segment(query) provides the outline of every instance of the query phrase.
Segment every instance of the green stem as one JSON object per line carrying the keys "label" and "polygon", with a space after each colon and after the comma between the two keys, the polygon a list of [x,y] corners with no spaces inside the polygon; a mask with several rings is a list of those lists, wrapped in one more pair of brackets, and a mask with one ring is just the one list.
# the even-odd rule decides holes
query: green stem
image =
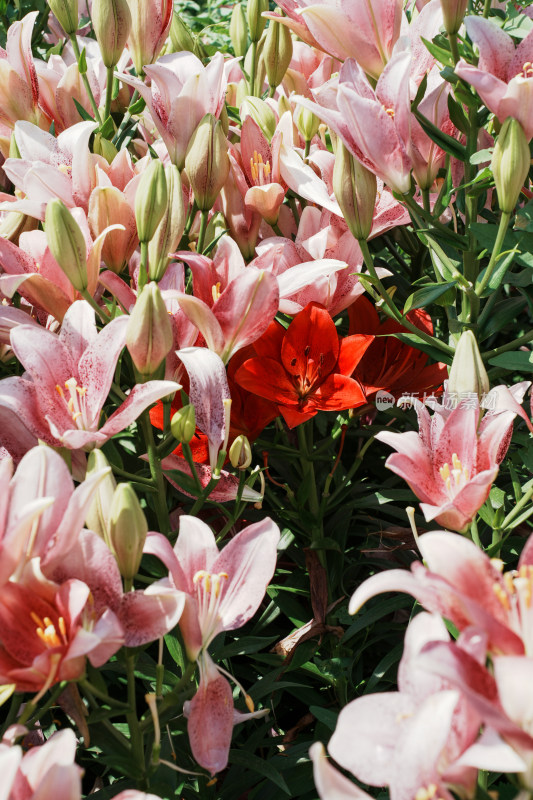
{"label": "green stem", "polygon": [[148,242],[140,242],[140,263],[138,279],[138,295],[141,293],[148,280]]}
{"label": "green stem", "polygon": [[108,67],[107,70],[106,96],[105,99],[104,116],[103,118],[104,122],[107,120],[110,114],[110,109],[112,97],[113,88],[114,72],[114,67]]}
{"label": "green stem", "polygon": [[483,16],[486,20],[489,16],[491,7],[491,0],[485,0],[484,5],[483,14]]}
{"label": "green stem", "polygon": [[499,528],[500,531],[505,531],[505,530],[513,520],[523,509],[531,499],[533,496],[533,486],[523,496],[513,509],[509,513],[505,518]]}
{"label": "green stem", "polygon": [[471,523],[469,532],[471,538],[473,542],[479,549],[483,550],[483,546],[479,536],[478,528],[477,524],[477,520],[474,518]]}
{"label": "green stem", "polygon": [[[303,481],[309,483],[309,509],[313,521],[311,529],[311,542],[312,546],[318,544],[319,540],[323,538],[323,527],[315,475],[314,464],[311,458],[313,447],[313,428],[311,422],[308,426],[304,423],[297,427],[297,432],[300,455],[300,460],[303,476]],[[319,549],[318,552],[322,565],[325,566],[325,553]]]}
{"label": "green stem", "polygon": [[144,764],[143,733],[137,716],[136,697],[135,670],[135,654],[126,651],[127,687],[128,704],[130,711],[126,713],[126,717],[129,729],[132,752],[132,756],[137,765],[142,769],[144,775],[145,771]]}
{"label": "green stem", "polygon": [[389,315],[409,330],[417,335],[420,339],[450,355],[454,353],[453,348],[419,329],[405,316],[397,309],[384,287],[376,272],[371,254],[366,240],[358,240],[364,259],[365,264],[370,274],[373,279],[385,305],[389,311]]}
{"label": "green stem", "polygon": [[330,504],[334,502],[337,497],[342,493],[362,463],[365,455],[367,451],[374,441],[375,437],[371,436],[363,446],[344,478],[343,485],[330,496]]}
{"label": "green stem", "polygon": [[209,212],[205,210],[201,210],[200,226],[196,250],[199,255],[203,252],[205,236],[207,228],[208,222],[208,216]]}
{"label": "green stem", "polygon": [[309,154],[310,150],[311,140],[306,139],[305,143],[304,156],[304,160],[307,161]]}
{"label": "green stem", "polygon": [[[112,143],[116,145],[118,149],[120,144],[120,140],[130,121],[132,116],[128,110],[124,116],[118,129],[115,135],[112,140]],[[135,89],[130,102],[130,106],[133,106],[137,101],[139,97],[138,89]]]}
{"label": "green stem", "polygon": [[144,485],[148,488],[149,487],[153,487],[153,482],[151,478],[147,478],[133,474],[113,464],[112,467],[113,472],[120,476],[125,478],[131,482],[136,482]]}
{"label": "green stem", "polygon": [[110,321],[110,318],[106,311],[103,310],[94,299],[87,289],[80,292],[80,294],[85,301],[88,302],[98,315],[102,322],[106,323]]}
{"label": "green stem", "polygon": [[[86,73],[80,73],[82,78],[95,119],[100,127],[102,124],[102,120]],[[69,36],[77,62],[79,63],[81,54],[78,46],[76,34],[72,34]]]}
{"label": "green stem", "polygon": [[421,190],[424,210],[426,213],[431,214],[430,201],[430,193],[428,188],[425,188]]}
{"label": "green stem", "polygon": [[276,222],[271,224],[271,227],[275,233],[278,237],[284,238],[284,237],[283,233]]}
{"label": "green stem", "polygon": [[[176,713],[176,706],[180,695],[184,688],[189,684],[194,673],[196,665],[195,662],[189,662],[181,678],[174,688],[162,699],[158,705],[157,710],[160,721],[162,716],[169,711]],[[143,733],[153,722],[151,712],[144,714],[139,724],[139,728]]]}
{"label": "green stem", "polygon": [[27,703],[21,715],[17,720],[17,724],[26,726],[30,730],[37,721],[43,718],[47,711],[55,704],[57,699],[64,690],[67,684],[65,680],[54,686],[50,691],[49,697],[47,701],[44,705],[38,707],[35,703],[31,701]]}
{"label": "green stem", "polygon": [[[476,171],[476,166],[471,163],[471,158],[477,149],[477,137],[478,133],[477,116],[477,111],[475,107],[469,109],[469,126],[466,145],[466,159],[464,169],[466,186],[465,191],[465,231],[468,242],[468,246],[463,255],[463,273],[468,282],[474,285],[478,275],[479,265],[476,255],[476,241],[470,225],[477,220],[477,197],[473,192],[472,182]],[[459,318],[462,323],[476,322],[479,311],[479,304],[475,298],[463,296],[463,304]]]}
{"label": "green stem", "polygon": [[252,40],[251,45],[251,63],[249,79],[249,94],[254,96],[255,92],[255,84],[256,62],[257,42]]}
{"label": "green stem", "polygon": [[460,59],[460,56],[458,48],[458,44],[457,33],[449,33],[448,36],[453,59],[456,65]]}
{"label": "green stem", "polygon": [[[106,729],[124,749],[127,752],[131,750],[131,745],[129,741],[109,720],[104,717],[100,721],[101,723]],[[85,687],[83,691],[89,703],[90,707],[98,711],[100,707],[94,696],[89,688]]]}
{"label": "green stem", "polygon": [[480,297],[489,283],[497,264],[497,261],[500,254],[511,217],[511,212],[502,212],[496,239],[488,266],[482,279],[476,287],[475,291],[477,296]]}
{"label": "green stem", "polygon": [[83,691],[87,690],[89,692],[95,697],[112,707],[119,709],[124,709],[129,708],[128,704],[114,699],[105,693],[101,691],[87,680],[85,679],[79,681],[79,685]]}
{"label": "green stem", "polygon": [[162,471],[160,458],[157,451],[157,447],[154,440],[152,427],[149,416],[149,411],[147,410],[142,413],[140,418],[143,434],[146,446],[152,479],[158,491],[155,498],[156,511],[160,532],[166,535],[170,532],[170,523],[166,499],[166,486],[164,476]]}
{"label": "green stem", "polygon": [[198,492],[202,494],[203,488],[197,473],[196,468],[192,454],[191,448],[189,443],[182,443],[182,451],[184,456],[191,471],[191,476],[195,483]]}
{"label": "green stem", "polygon": [[483,361],[487,361],[503,353],[513,350],[530,342],[533,340],[533,331],[529,332],[507,344],[486,352],[482,354]]}
{"label": "green stem", "polygon": [[24,697],[23,693],[16,693],[12,696],[9,711],[0,730],[1,737],[4,733],[15,721]]}

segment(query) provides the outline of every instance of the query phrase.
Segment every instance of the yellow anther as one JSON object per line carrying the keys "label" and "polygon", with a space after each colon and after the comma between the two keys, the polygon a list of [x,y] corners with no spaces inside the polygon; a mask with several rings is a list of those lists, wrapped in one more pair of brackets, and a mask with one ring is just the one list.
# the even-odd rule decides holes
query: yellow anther
{"label": "yellow anther", "polygon": [[216,284],[212,286],[212,292],[213,302],[217,302],[221,295],[221,282],[217,282]]}
{"label": "yellow anther", "polygon": [[58,624],[59,630],[63,638],[66,640],[67,632],[66,628],[66,624],[64,619],[61,615],[58,620]]}
{"label": "yellow anther", "polygon": [[493,590],[496,597],[505,610],[510,611],[510,602],[508,594],[505,591],[499,584],[495,583],[493,586]]}
{"label": "yellow anther", "polygon": [[220,573],[219,572],[219,577],[228,580],[229,578],[229,577],[228,573],[224,572]]}
{"label": "yellow anther", "polygon": [[244,697],[246,705],[248,709],[251,713],[253,713],[255,709],[254,703],[250,695],[246,694],[245,693]]}
{"label": "yellow anther", "polygon": [[385,112],[393,119],[394,119],[395,113],[394,109],[390,108],[385,108]]}
{"label": "yellow anther", "polygon": [[462,465],[456,453],[452,453],[452,460],[453,468],[457,470],[461,470],[462,472]]}
{"label": "yellow anther", "polygon": [[527,578],[529,577],[528,572],[528,566],[524,565],[521,565],[518,571],[518,576],[521,578]]}
{"label": "yellow anther", "polygon": [[63,173],[64,174],[69,175],[71,171],[71,167],[65,164],[60,164],[58,167],[59,171]]}
{"label": "yellow anther", "polygon": [[515,593],[515,588],[512,575],[508,572],[507,572],[503,574],[503,579],[506,587],[510,595]]}
{"label": "yellow anther", "polygon": [[63,399],[64,395],[62,388],[58,385],[55,386],[56,390],[60,396],[61,398],[62,396]]}
{"label": "yellow anther", "polygon": [[201,571],[196,572],[194,576],[193,577],[193,584],[195,585],[205,577],[205,576],[209,574],[204,570],[199,570]]}
{"label": "yellow anther", "polygon": [[86,387],[76,387],[76,389],[77,393],[81,396],[85,396],[87,389]]}
{"label": "yellow anther", "polygon": [[503,573],[504,565],[504,563],[502,559],[497,558],[494,558],[490,559],[491,563],[496,570],[501,573]]}
{"label": "yellow anther", "polygon": [[46,627],[44,622],[34,611],[30,612],[31,619],[35,622],[37,626],[38,626],[42,628]]}
{"label": "yellow anther", "polygon": [[264,174],[265,176],[269,176],[271,171],[270,164],[271,163],[267,162],[264,167]]}
{"label": "yellow anther", "polygon": [[439,473],[443,479],[444,480],[446,481],[450,476],[450,470],[449,465],[447,462],[439,469]]}

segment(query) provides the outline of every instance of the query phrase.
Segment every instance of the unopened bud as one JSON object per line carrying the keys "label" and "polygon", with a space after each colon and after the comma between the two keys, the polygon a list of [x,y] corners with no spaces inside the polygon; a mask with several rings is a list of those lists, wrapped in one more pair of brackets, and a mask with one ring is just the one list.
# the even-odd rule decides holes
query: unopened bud
{"label": "unopened bud", "polygon": [[118,62],[124,50],[132,25],[131,15],[127,0],[93,0],[91,15],[94,32],[99,45],[104,65],[108,68],[114,67]]}
{"label": "unopened bud", "polygon": [[132,21],[132,25],[128,41],[128,48],[137,73],[139,77],[143,72],[145,65],[153,63],[158,57],[165,43],[171,26],[173,11],[173,0],[128,0]]}
{"label": "unopened bud", "polygon": [[190,403],[177,411],[173,416],[171,420],[171,432],[175,439],[182,444],[189,444],[196,431],[196,422],[194,405]]}
{"label": "unopened bud", "polygon": [[274,89],[281,83],[292,58],[293,48],[291,33],[290,29],[284,25],[271,19],[267,32],[265,43],[263,50],[263,58],[265,65],[269,86]]}
{"label": "unopened bud", "polygon": [[218,239],[223,233],[227,232],[228,229],[225,218],[221,212],[217,212],[210,217],[206,232],[205,241],[212,242]]}
{"label": "unopened bud", "polygon": [[[85,518],[85,524],[88,529],[98,534],[106,543],[108,547],[112,550],[109,534],[110,511],[117,484],[111,471],[106,477],[101,480],[97,487],[91,504]],[[88,477],[110,465],[101,449],[94,449],[88,455],[86,476]]]}
{"label": "unopened bud", "polygon": [[45,218],[45,227],[47,242],[52,255],[75,289],[80,292],[86,291],[88,284],[86,249],[86,243],[81,230],[71,213],[60,199],[55,198],[47,203]]}
{"label": "unopened bud", "polygon": [[94,154],[101,155],[110,165],[118,153],[118,151],[114,144],[99,133],[96,133],[94,137],[93,150]]}
{"label": "unopened bud", "polygon": [[141,380],[146,381],[156,372],[168,354],[173,344],[173,335],[169,316],[160,292],[156,282],[150,282],[143,288],[131,313],[126,331],[126,346]]}
{"label": "unopened bud", "polygon": [[211,209],[229,174],[230,165],[227,148],[227,140],[222,129],[221,123],[211,114],[206,114],[196,129],[191,139],[185,158],[185,167],[188,179],[194,193],[195,200],[200,210],[206,211]]}
{"label": "unopened bud", "polygon": [[[263,47],[264,49],[265,36],[263,36],[257,44],[255,63],[255,75],[254,86],[260,88],[257,90],[261,91],[266,77],[266,71],[263,56]],[[252,48],[249,48],[244,61],[244,70],[249,76],[254,72],[252,60],[253,53]]]}
{"label": "unopened bud", "polygon": [[450,368],[447,389],[450,396],[456,397],[459,403],[462,397],[473,393],[477,394],[480,400],[490,391],[490,385],[487,373],[485,369],[474,333],[469,330],[463,332],[456,346],[452,364]]}
{"label": "unopened bud", "polygon": [[107,267],[118,275],[131,257],[138,244],[137,233],[134,214],[124,194],[117,188],[113,186],[99,186],[94,189],[90,195],[88,220],[92,236],[95,240],[107,227],[116,224],[121,224],[125,230],[115,229],[108,232],[102,246],[101,256]]}
{"label": "unopened bud", "polygon": [[508,117],[503,124],[494,149],[491,165],[497,192],[499,206],[502,211],[511,214],[517,202],[530,168],[531,160],[528,141],[521,125],[516,119]]}
{"label": "unopened bud", "polygon": [[268,0],[248,0],[247,7],[247,19],[250,38],[252,42],[257,42],[260,40],[266,24],[266,18],[262,17],[262,13],[268,11]]}
{"label": "unopened bud", "polygon": [[122,577],[129,581],[133,580],[139,568],[148,529],[147,522],[134,490],[129,483],[120,483],[116,488],[111,505],[109,526],[111,547],[116,559]]}
{"label": "unopened bud", "polygon": [[246,14],[241,3],[236,3],[233,7],[230,24],[229,32],[231,41],[234,51],[236,57],[244,57],[248,47],[248,31],[247,27]]}
{"label": "unopened bud", "polygon": [[321,120],[308,109],[302,106],[298,106],[295,113],[295,122],[298,129],[305,141],[311,141],[318,132]]}
{"label": "unopened bud", "polygon": [[20,159],[21,155],[16,138],[15,132],[10,137],[9,154],[9,158],[16,158]]}
{"label": "unopened bud", "polygon": [[453,35],[457,34],[463,21],[466,10],[468,4],[468,0],[441,0],[441,4],[444,27],[448,35]]}
{"label": "unopened bud", "polygon": [[337,146],[333,176],[333,185],[335,196],[348,226],[354,237],[359,240],[366,240],[371,232],[376,199],[377,187],[376,176],[367,169],[349,153],[349,152],[339,139]]}
{"label": "unopened bud", "polygon": [[177,249],[186,223],[180,172],[176,166],[170,165],[165,168],[165,176],[167,187],[168,201],[165,212],[155,232],[148,245],[148,252],[149,274],[150,279],[157,282],[162,279],[170,260],[168,255]]}
{"label": "unopened bud", "polygon": [[137,187],[135,198],[135,213],[138,236],[140,242],[149,242],[156,230],[166,210],[168,201],[167,186],[163,164],[158,160],[152,160],[144,171]]}
{"label": "unopened bud", "polygon": [[250,444],[248,438],[244,435],[239,435],[233,442],[229,450],[229,460],[233,467],[243,470],[249,467],[252,461],[252,453]]}
{"label": "unopened bud", "polygon": [[183,52],[181,51],[193,52],[195,44],[195,37],[192,31],[177,12],[174,12],[169,32],[172,49],[172,52]]}
{"label": "unopened bud", "polygon": [[79,15],[78,8],[78,0],[48,0],[48,5],[60,24],[67,36],[73,35],[76,31],[78,27],[78,19]]}
{"label": "unopened bud", "polygon": [[241,122],[243,123],[246,117],[250,116],[257,124],[270,143],[277,125],[276,117],[274,112],[267,102],[259,98],[249,95],[241,102],[240,111]]}

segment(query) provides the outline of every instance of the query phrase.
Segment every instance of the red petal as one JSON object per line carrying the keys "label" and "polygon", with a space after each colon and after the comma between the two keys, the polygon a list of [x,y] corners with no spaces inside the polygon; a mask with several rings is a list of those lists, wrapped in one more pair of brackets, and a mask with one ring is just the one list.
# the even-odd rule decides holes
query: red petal
{"label": "red petal", "polygon": [[315,303],[309,303],[293,320],[286,333],[281,350],[282,363],[290,375],[306,376],[309,361],[314,361],[317,365],[321,362],[322,375],[327,375],[333,370],[336,364],[340,346],[336,328],[330,314],[322,307]]}

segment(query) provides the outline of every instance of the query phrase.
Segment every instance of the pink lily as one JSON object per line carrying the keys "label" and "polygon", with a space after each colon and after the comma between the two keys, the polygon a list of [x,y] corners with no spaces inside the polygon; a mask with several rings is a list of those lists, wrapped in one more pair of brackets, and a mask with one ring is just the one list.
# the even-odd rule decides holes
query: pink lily
{"label": "pink lily", "polygon": [[14,135],[21,155],[19,159],[7,158],[3,169],[14,184],[26,197],[9,203],[9,210],[18,210],[43,221],[47,202],[54,197],[59,197],[70,209],[78,205],[87,211],[90,192],[93,186],[94,163],[100,158],[90,153],[88,143],[96,124],[92,122],[80,122],[61,133],[57,138],[33,125],[28,122],[20,121],[16,123]]}
{"label": "pink lily", "polygon": [[329,125],[339,136],[352,154],[393,189],[401,194],[408,192],[410,188],[411,159],[408,154],[408,144],[410,140],[410,80],[411,58],[408,52],[399,52],[389,61],[373,90],[362,69],[353,59],[348,59],[341,69],[339,76],[313,92],[316,103],[299,96],[296,100],[312,111]]}
{"label": "pink lily", "polygon": [[530,100],[533,89],[533,30],[524,38],[515,49],[512,37],[491,21],[478,16],[466,16],[465,23],[468,34],[479,50],[479,62],[476,68],[461,59],[456,67],[456,74],[475,88],[484,103],[498,118],[503,123],[508,116],[518,119],[524,129],[527,140],[533,139],[533,105]]}
{"label": "pink lily", "polygon": [[195,517],[181,516],[180,530],[174,550],[162,534],[149,533],[144,551],[158,556],[169,570],[172,583],[187,595],[185,606],[180,622],[188,657],[200,663],[200,687],[189,708],[189,729],[193,753],[198,762],[213,774],[226,767],[233,723],[233,706],[231,689],[207,653],[208,646],[221,631],[238,629],[256,613],[274,571],[276,562],[276,549],[280,534],[278,526],[269,518],[243,528],[219,553],[214,536],[209,527]]}
{"label": "pink lily", "polygon": [[485,415],[480,422],[479,402],[475,396],[472,403],[463,400],[451,413],[436,403],[432,419],[424,405],[415,399],[420,433],[409,431],[401,434],[384,431],[376,437],[398,451],[387,459],[386,466],[405,480],[421,501],[421,508],[427,521],[435,520],[449,529],[464,532],[486,499],[508,447],[515,413],[511,411]]}
{"label": "pink lily", "polygon": [[43,330],[36,330],[34,326],[21,325],[12,331],[11,341],[14,352],[27,371],[27,377],[11,377],[0,381],[0,420],[4,408],[18,416],[30,432],[47,443],[72,449],[89,449],[103,442],[132,423],[142,411],[161,398],[178,390],[180,385],[170,381],[153,381],[134,387],[125,401],[99,429],[101,411],[109,393],[117,360],[124,345],[127,317],[119,317],[108,324],[101,332],[97,333],[93,309],[84,301],[76,301],[67,312],[59,335]]}
{"label": "pink lily", "polygon": [[284,199],[286,190],[282,184],[279,169],[279,149],[281,145],[281,136],[279,132],[275,133],[270,144],[256,122],[251,116],[247,116],[242,124],[241,137],[241,154],[244,172],[250,187],[247,191],[244,200],[245,204],[260,214],[268,224],[275,224],[278,219],[280,207]]}
{"label": "pink lily", "polygon": [[[215,301],[211,307],[203,300],[195,296],[184,294],[179,297],[179,304],[183,312],[204,336],[208,348],[219,355],[224,363],[228,362],[232,355],[261,336],[271,322],[279,307],[279,288],[275,277],[268,272],[247,266],[220,291],[220,283],[213,285],[212,297]],[[205,262],[201,262],[197,259],[191,259],[199,273],[198,264],[205,268]]]}
{"label": "pink lily", "polygon": [[23,573],[28,563],[35,557],[44,557],[52,545],[64,554],[73,545],[84,523],[85,517],[97,487],[101,480],[109,473],[109,469],[99,470],[75,489],[68,469],[63,459],[49,447],[42,446],[31,449],[22,459],[15,473],[10,458],[0,462],[0,493],[3,499],[3,507],[0,516],[0,586],[10,579],[17,580]]}
{"label": "pink lily", "polygon": [[45,129],[49,127],[50,121],[38,106],[39,98],[39,91],[37,77],[31,47],[32,30],[39,12],[35,11],[29,13],[21,20],[10,25],[7,34],[6,50],[0,47],[0,126],[5,134],[9,134],[18,120],[27,120]]}
{"label": "pink lily", "polygon": [[220,449],[226,450],[229,436],[229,422],[231,403],[230,393],[224,364],[217,354],[205,348],[197,347],[190,347],[178,351],[177,356],[183,362],[189,378],[189,397],[195,411],[196,424],[200,431],[207,436],[209,445],[209,458],[211,469],[214,470],[217,464]]}
{"label": "pink lily", "polygon": [[377,79],[390,59],[394,45],[399,36],[402,19],[402,3],[398,0],[372,0],[365,2],[361,0],[341,0],[335,3],[331,0],[320,0],[314,3],[307,0],[282,0],[278,3],[286,13],[289,27],[292,27],[291,21],[303,20],[303,40],[318,47],[342,61],[350,57],[355,58],[367,74]]}
{"label": "pink lily", "polygon": [[115,614],[109,608],[98,614],[94,608],[89,587],[80,580],[67,579],[58,583],[47,580],[35,566],[33,575],[26,574],[24,583],[8,581],[3,587],[0,596],[0,680],[2,684],[16,683],[17,691],[43,692],[58,681],[79,679],[85,671],[85,658],[88,657],[94,666],[101,666],[120,648],[124,640],[122,628]]}
{"label": "pink lily", "polygon": [[2,775],[1,800],[10,800],[15,797],[19,800],[32,800],[37,797],[41,800],[80,800],[82,788],[81,782],[82,770],[74,762],[77,747],[76,737],[72,729],[67,728],[53,734],[44,744],[32,748],[24,753],[21,747],[17,745],[0,744],[0,770]]}
{"label": "pink lily", "polygon": [[492,654],[516,655],[533,654],[533,637],[532,612],[528,598],[531,592],[533,567],[533,538],[529,539],[521,554],[517,572],[502,573],[501,564],[492,560],[471,541],[461,536],[443,531],[437,531],[423,534],[419,540],[419,548],[427,567],[419,563],[413,564],[412,571],[392,570],[372,576],[357,589],[350,601],[349,610],[353,614],[372,597],[385,591],[399,591],[414,595],[427,610],[438,613],[452,621],[461,632],[473,625],[486,634],[488,651]]}
{"label": "pink lily", "polygon": [[165,144],[172,162],[181,170],[184,165],[185,154],[192,135],[204,115],[210,113],[218,117],[223,107],[227,83],[224,56],[219,52],[215,53],[206,68],[196,56],[189,52],[179,52],[161,57],[155,64],[145,67],[145,73],[153,80],[150,88],[143,82],[126,74],[118,74],[120,80],[134,87],[145,100],[155,125]]}

